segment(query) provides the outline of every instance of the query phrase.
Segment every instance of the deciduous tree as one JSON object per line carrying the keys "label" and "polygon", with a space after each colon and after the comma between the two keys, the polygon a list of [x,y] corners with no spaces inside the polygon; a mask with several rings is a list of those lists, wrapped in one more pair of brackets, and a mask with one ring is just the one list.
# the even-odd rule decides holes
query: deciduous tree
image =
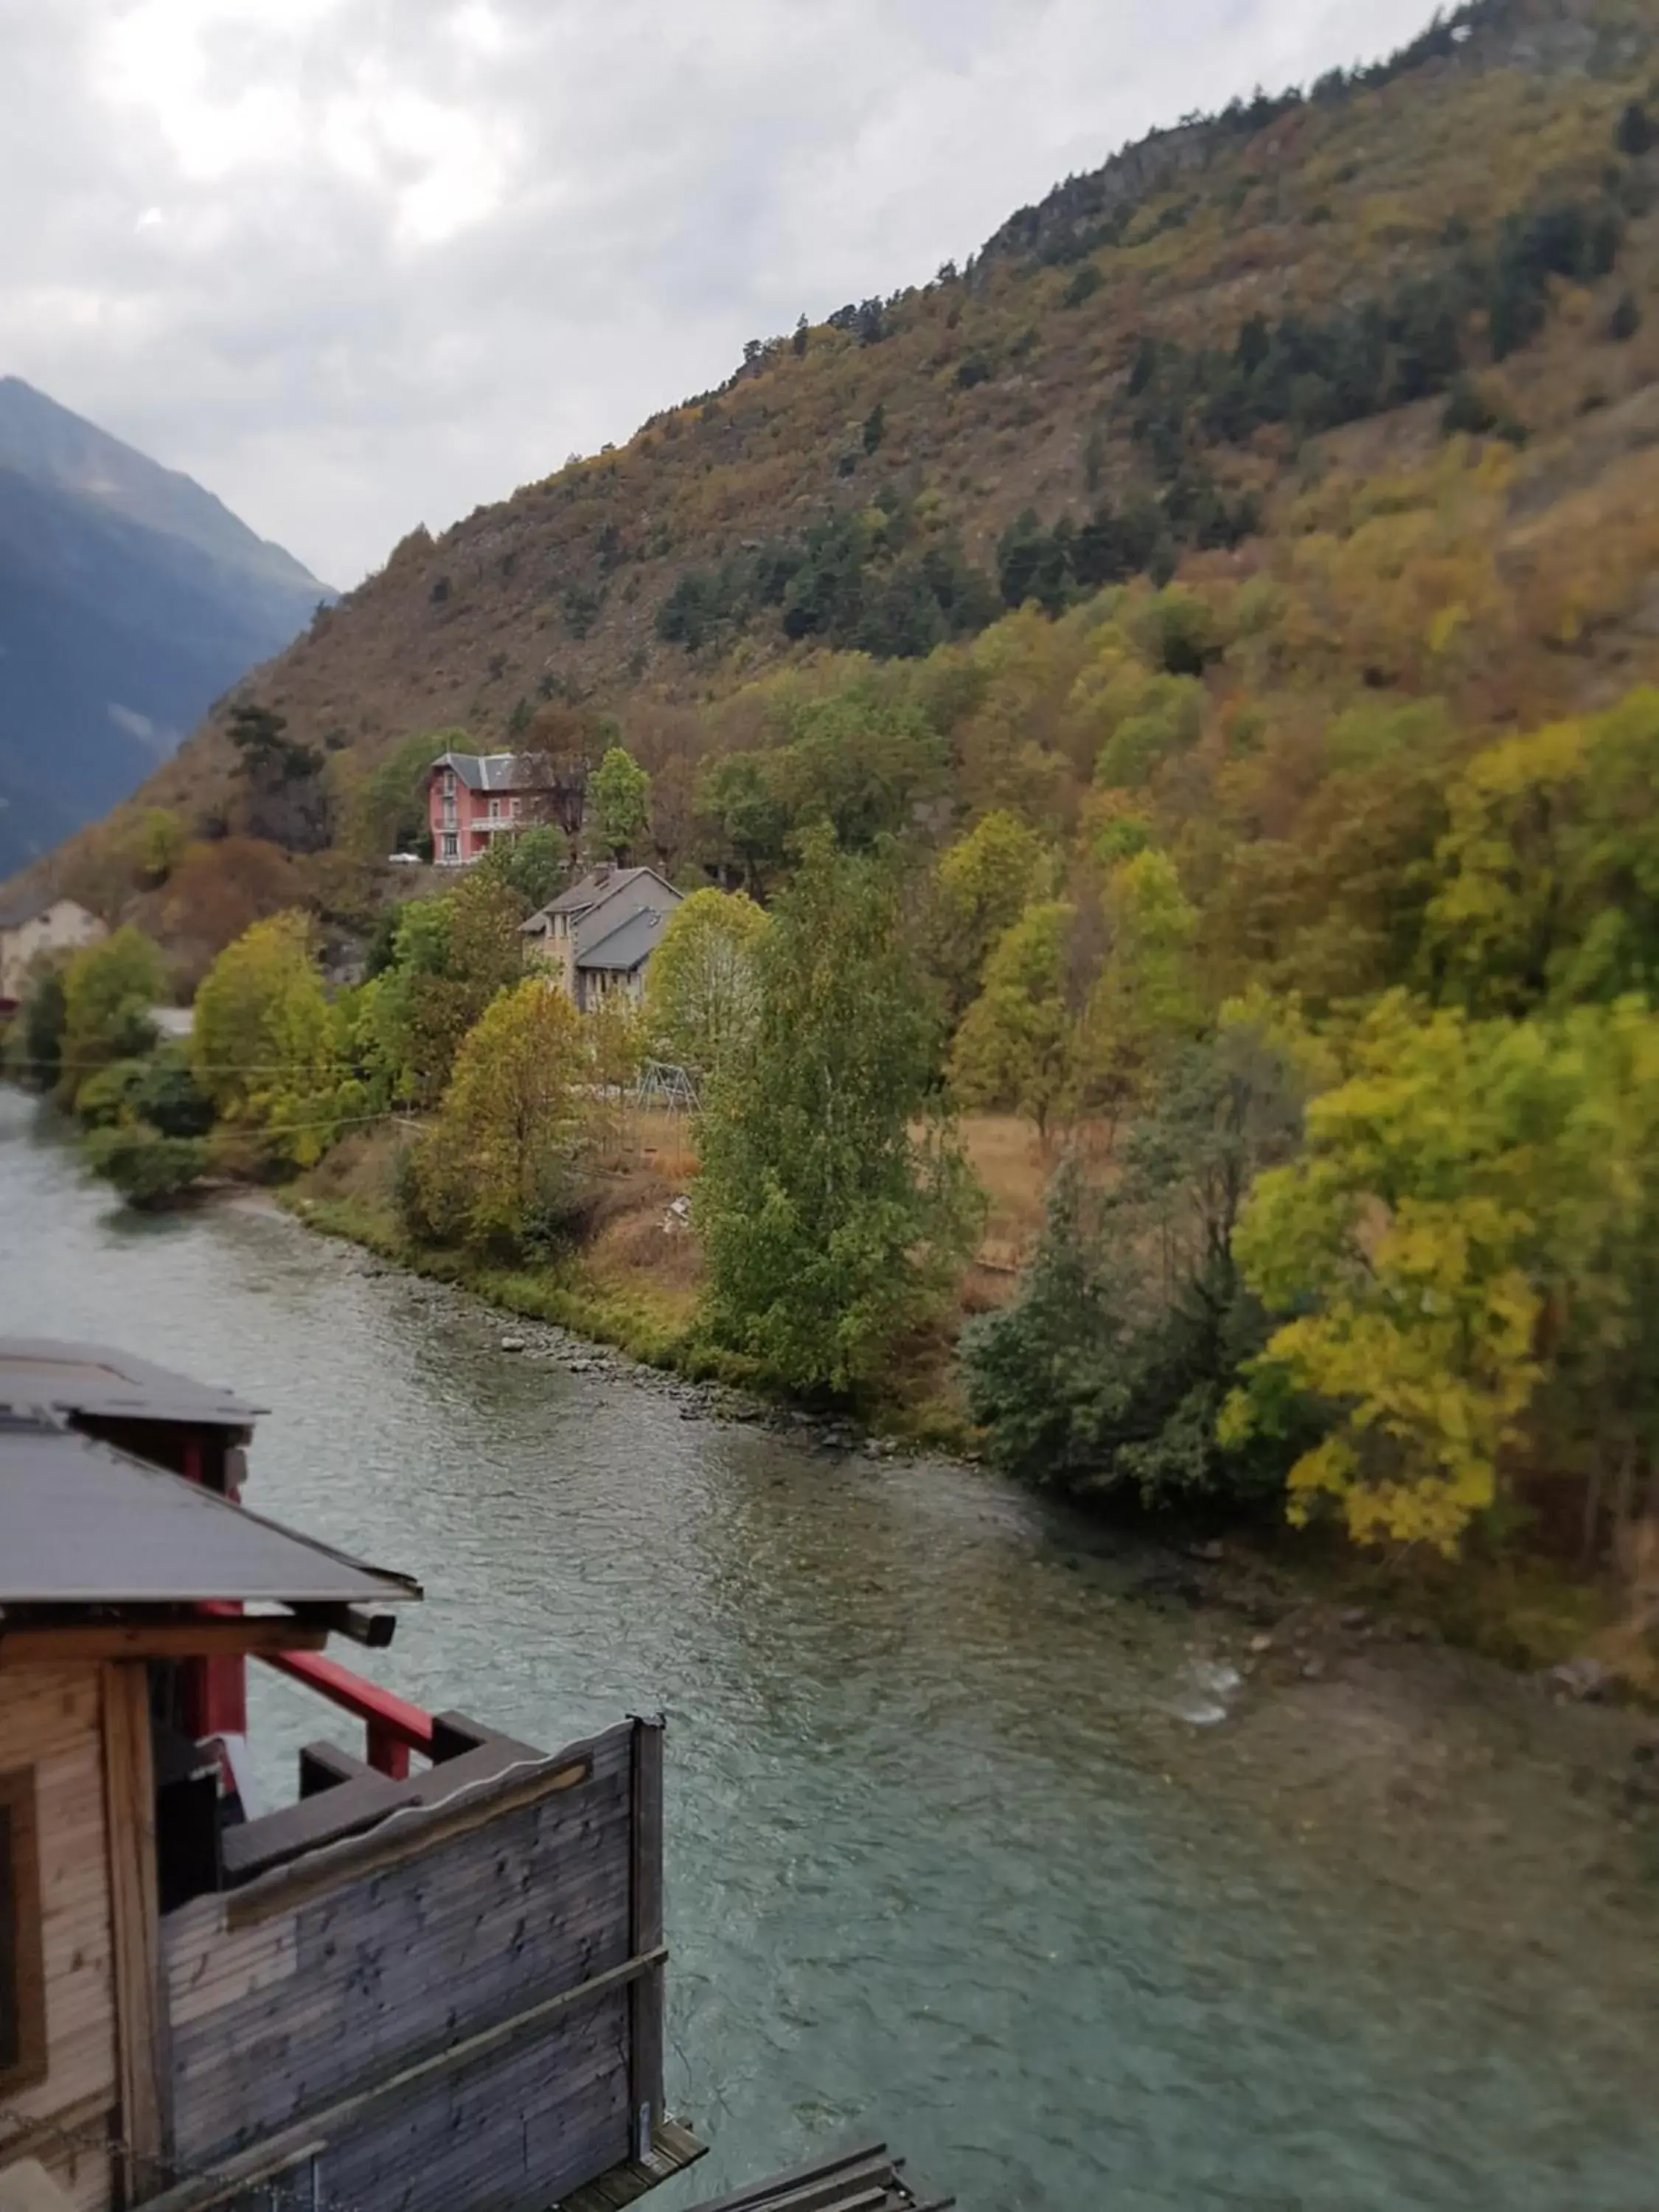
{"label": "deciduous tree", "polygon": [[1045,1146],[1053,1121],[1068,1114],[1075,1102],[1079,1067],[1079,1024],[1067,993],[1068,951],[1077,909],[1068,902],[1050,901],[1034,904],[1000,936],[986,963],[983,988],[961,1023],[951,1054],[951,1073],[957,1093],[970,1106],[1021,1113],[1034,1121]]}
{"label": "deciduous tree", "polygon": [[618,862],[625,861],[633,849],[644,844],[649,827],[650,778],[624,749],[614,744],[607,750],[587,784],[586,807],[592,837],[596,848]]}
{"label": "deciduous tree", "polygon": [[897,884],[884,859],[842,854],[823,830],[808,839],[799,872],[779,902],[758,952],[762,1010],[752,1036],[712,1085],[701,1129],[702,1170],[693,1198],[708,1271],[707,1323],[716,1340],[752,1358],[787,1388],[840,1395],[869,1387],[890,1364],[896,1343],[937,1310],[970,1243],[976,1211],[963,1164],[945,1132],[929,1122],[936,1018],[902,933]]}
{"label": "deciduous tree", "polygon": [[1034,896],[1047,854],[1043,842],[1028,825],[1006,809],[993,809],[940,855],[934,870],[929,927],[931,957],[945,988],[948,1017],[955,1023],[979,988],[988,953]]}
{"label": "deciduous tree", "polygon": [[128,924],[101,942],[82,949],[70,958],[64,972],[64,1016],[58,1090],[61,1102],[72,1105],[81,1086],[100,1069],[113,1062],[142,1056],[155,1042],[156,1033],[150,1011],[166,998],[168,978],[167,963],[159,947],[139,930]]}
{"label": "deciduous tree", "polygon": [[644,1024],[653,1049],[663,1058],[709,1077],[716,1073],[733,1051],[745,1044],[758,1015],[760,988],[755,954],[768,926],[765,912],[744,895],[708,889],[693,893],[672,913],[648,967]]}
{"label": "deciduous tree", "polygon": [[562,1210],[581,1127],[580,1087],[589,1078],[589,1058],[580,1017],[567,997],[541,977],[528,977],[492,1000],[460,1047],[436,1122],[416,1152],[415,1175],[425,1216],[434,1233],[460,1243],[512,1249],[535,1240],[541,1220]]}
{"label": "deciduous tree", "polygon": [[315,1162],[331,1145],[349,1103],[342,1099],[343,1069],[338,1028],[323,988],[316,962],[315,925],[305,915],[288,913],[256,924],[218,957],[198,990],[190,1048],[191,1072],[221,1120],[257,1133],[271,1162],[304,1167]]}

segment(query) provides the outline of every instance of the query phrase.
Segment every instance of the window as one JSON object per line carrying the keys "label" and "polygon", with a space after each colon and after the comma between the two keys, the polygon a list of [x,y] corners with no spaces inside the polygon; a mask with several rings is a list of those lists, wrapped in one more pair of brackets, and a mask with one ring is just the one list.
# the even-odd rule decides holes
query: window
{"label": "window", "polygon": [[491,798],[489,802],[489,817],[493,821],[501,819],[501,800],[497,798]]}
{"label": "window", "polygon": [[443,777],[442,788],[444,798],[453,800],[456,791],[456,778],[453,771],[446,769]]}
{"label": "window", "polygon": [[458,833],[451,831],[445,834],[442,839],[442,858],[446,860],[456,860],[459,856],[459,844]]}
{"label": "window", "polygon": [[517,797],[514,797],[510,802],[510,810],[511,817],[514,819],[520,818],[521,811],[521,800]]}
{"label": "window", "polygon": [[44,2078],[46,2071],[45,1999],[41,1956],[38,1844],[33,1775],[29,1771],[0,1774],[0,2094],[9,2093]]}

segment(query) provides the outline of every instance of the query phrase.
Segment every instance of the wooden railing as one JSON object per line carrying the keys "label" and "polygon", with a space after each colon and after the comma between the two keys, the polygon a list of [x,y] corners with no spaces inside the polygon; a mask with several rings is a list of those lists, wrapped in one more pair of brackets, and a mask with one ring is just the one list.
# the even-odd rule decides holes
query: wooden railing
{"label": "wooden railing", "polygon": [[367,1737],[367,1763],[383,1775],[399,1780],[408,1778],[411,1750],[430,1759],[434,1746],[434,1721],[428,1712],[325,1656],[303,1652],[267,1655],[273,1668],[363,1721]]}

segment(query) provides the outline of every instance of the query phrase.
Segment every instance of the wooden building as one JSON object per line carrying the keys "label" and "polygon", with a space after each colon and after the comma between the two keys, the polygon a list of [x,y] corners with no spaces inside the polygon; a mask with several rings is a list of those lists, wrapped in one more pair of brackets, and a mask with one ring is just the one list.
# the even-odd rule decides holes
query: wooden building
{"label": "wooden building", "polygon": [[[690,2161],[701,2147],[664,2114],[661,1724],[634,1718],[550,1755],[457,1713],[426,1714],[324,1656],[331,1636],[380,1646],[417,1586],[250,1513],[238,1503],[253,1407],[98,1347],[0,1340],[0,2207],[319,2212],[539,2212],[569,2198],[619,2207]],[[321,1741],[301,1752],[294,1802],[258,1813],[245,1781],[243,1670],[249,1659],[274,1665],[365,1724],[362,1756]]]}

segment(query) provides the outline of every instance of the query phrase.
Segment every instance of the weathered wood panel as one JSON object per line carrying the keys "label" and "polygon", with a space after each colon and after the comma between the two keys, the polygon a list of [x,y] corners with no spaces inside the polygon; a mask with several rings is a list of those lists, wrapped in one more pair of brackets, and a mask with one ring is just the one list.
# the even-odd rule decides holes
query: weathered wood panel
{"label": "weathered wood panel", "polygon": [[159,2187],[164,2142],[155,1776],[152,1761],[148,1669],[143,1663],[112,1664],[103,1669],[102,1711],[105,1814],[109,1839],[109,1873],[120,2129],[125,2200],[131,2203]]}
{"label": "weathered wood panel", "polygon": [[100,2146],[113,2131],[118,2099],[112,1954],[100,1733],[100,1681],[97,1666],[20,1668],[0,1675],[0,1771],[30,1771],[33,1775],[38,1831],[47,2063],[45,2081],[8,2095],[0,2120],[0,2143],[32,2123],[42,2124],[27,2148],[53,2173],[77,2207],[99,2212],[111,2202],[110,2160]]}
{"label": "weathered wood panel", "polygon": [[[604,1991],[458,2062],[425,2063],[596,1977],[623,1967],[634,1954],[638,1869],[634,1727],[627,1725],[586,1746],[587,1778],[525,1801],[520,1777],[500,1817],[483,1821],[458,1811],[454,1833],[436,1816],[429,1842],[366,1855],[355,1844],[230,1898],[199,1900],[162,1923],[172,2043],[173,2158],[186,2171],[208,2167],[386,2084],[328,2140],[321,2189],[325,2198],[388,2212],[479,2204],[544,2208],[566,2188],[628,2155],[631,2030],[639,2007],[627,1985]],[[425,2070],[404,2087],[396,2078],[417,2064]],[[333,1863],[339,1878],[325,1887],[319,1876]],[[570,1752],[550,1765],[569,1775]],[[659,1819],[647,1856],[660,1851]],[[283,2185],[305,2195],[308,2178]]]}

